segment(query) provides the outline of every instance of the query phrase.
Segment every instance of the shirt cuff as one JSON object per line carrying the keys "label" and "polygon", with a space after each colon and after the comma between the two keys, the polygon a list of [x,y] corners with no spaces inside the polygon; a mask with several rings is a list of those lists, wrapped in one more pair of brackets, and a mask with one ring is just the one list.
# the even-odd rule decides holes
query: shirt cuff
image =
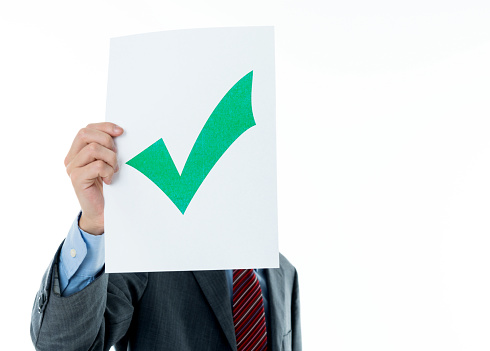
{"label": "shirt cuff", "polygon": [[[81,235],[78,225],[80,214],[79,214],[72,224],[68,234],[63,244],[60,255],[60,282],[62,287],[67,285],[69,280],[76,272],[87,254],[87,246]],[[62,284],[65,280],[66,284]]]}
{"label": "shirt cuff", "polygon": [[59,273],[60,285],[62,296],[78,291],[95,279],[96,275],[102,270],[105,260],[105,244],[104,235],[100,235],[96,236],[85,232],[79,228],[78,224],[81,213],[80,212],[71,227],[62,247],[60,255]]}
{"label": "shirt cuff", "polygon": [[84,242],[85,242],[87,252],[83,264],[81,264],[77,272],[77,275],[88,277],[94,277],[100,272],[104,265],[105,261],[105,234],[97,235],[93,235],[86,232],[79,228],[80,233]]}

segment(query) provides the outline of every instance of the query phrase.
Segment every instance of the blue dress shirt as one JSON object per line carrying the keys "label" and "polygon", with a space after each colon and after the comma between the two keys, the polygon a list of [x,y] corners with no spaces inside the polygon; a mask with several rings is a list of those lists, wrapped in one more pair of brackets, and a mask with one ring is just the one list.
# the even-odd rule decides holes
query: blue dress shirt
{"label": "blue dress shirt", "polygon": [[[93,235],[85,232],[79,228],[78,223],[81,212],[74,221],[62,247],[60,255],[59,273],[60,281],[61,295],[66,297],[80,291],[92,282],[101,272],[105,262],[105,242],[104,235]],[[268,292],[264,269],[254,269],[262,290],[267,328],[269,332],[269,315]],[[225,270],[231,300],[232,305],[233,287],[233,270]]]}

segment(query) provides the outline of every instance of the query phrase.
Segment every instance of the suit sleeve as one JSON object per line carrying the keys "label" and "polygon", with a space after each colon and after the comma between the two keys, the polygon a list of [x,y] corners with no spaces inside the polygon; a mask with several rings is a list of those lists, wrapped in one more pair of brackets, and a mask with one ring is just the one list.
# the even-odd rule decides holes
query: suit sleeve
{"label": "suit sleeve", "polygon": [[292,351],[301,351],[302,349],[301,327],[300,318],[300,301],[299,290],[298,275],[296,269],[295,271],[292,295],[291,311],[292,341]]}
{"label": "suit sleeve", "polygon": [[59,276],[58,272],[60,247],[44,276],[35,300],[31,316],[31,338],[36,350],[95,350],[99,351],[109,350],[112,345],[124,339],[130,325],[135,305],[140,298],[146,288],[147,274],[114,274],[109,278],[109,274],[103,273],[96,279],[82,290],[68,297],[62,297],[60,293]]}

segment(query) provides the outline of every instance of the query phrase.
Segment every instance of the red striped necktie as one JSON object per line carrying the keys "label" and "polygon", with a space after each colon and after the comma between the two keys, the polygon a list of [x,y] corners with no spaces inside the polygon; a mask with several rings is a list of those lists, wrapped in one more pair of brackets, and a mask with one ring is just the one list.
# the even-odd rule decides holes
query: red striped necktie
{"label": "red striped necktie", "polygon": [[233,317],[238,351],[260,351],[267,350],[267,334],[263,298],[259,282],[253,270],[251,269],[241,269],[233,271]]}

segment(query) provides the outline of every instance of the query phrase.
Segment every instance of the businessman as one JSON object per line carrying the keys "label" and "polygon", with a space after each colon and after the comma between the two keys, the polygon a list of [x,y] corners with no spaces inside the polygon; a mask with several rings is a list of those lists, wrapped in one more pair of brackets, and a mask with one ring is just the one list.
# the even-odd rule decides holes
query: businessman
{"label": "businessman", "polygon": [[236,351],[253,350],[301,350],[301,339],[298,280],[295,268],[281,255],[279,269],[248,269],[217,271],[126,273],[104,274],[104,203],[102,182],[109,185],[118,169],[114,138],[123,134],[123,129],[111,122],[89,124],[77,134],[65,159],[65,165],[82,210],[75,220],[66,238],[57,251],[43,278],[33,306],[31,321],[31,337],[36,350],[108,350],[114,345],[117,350],[232,350]]}

